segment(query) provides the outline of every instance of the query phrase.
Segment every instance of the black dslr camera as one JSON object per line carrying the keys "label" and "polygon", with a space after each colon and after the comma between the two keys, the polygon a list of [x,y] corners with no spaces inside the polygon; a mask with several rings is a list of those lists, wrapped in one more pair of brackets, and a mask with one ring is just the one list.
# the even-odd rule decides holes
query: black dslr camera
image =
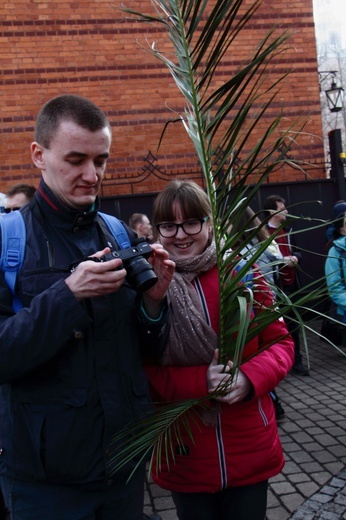
{"label": "black dslr camera", "polygon": [[152,251],[150,246],[143,237],[135,240],[131,247],[112,252],[102,257],[101,261],[108,261],[117,258],[121,259],[127,272],[126,278],[129,284],[133,286],[137,291],[142,292],[147,290],[157,283],[158,280],[150,263],[146,259],[151,255]]}

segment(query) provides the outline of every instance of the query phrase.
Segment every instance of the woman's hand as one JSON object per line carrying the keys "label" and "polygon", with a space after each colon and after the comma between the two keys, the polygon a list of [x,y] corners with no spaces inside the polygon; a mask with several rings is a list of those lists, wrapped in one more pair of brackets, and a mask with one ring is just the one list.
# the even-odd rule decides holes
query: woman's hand
{"label": "woman's hand", "polygon": [[233,362],[229,361],[226,366],[218,364],[219,351],[217,348],[214,353],[213,359],[207,371],[207,376],[208,392],[212,393],[217,390],[223,393],[215,397],[216,400],[229,404],[233,404],[242,401],[250,395],[253,389],[252,383],[243,372],[239,369],[233,379],[233,381],[230,372],[233,367]]}
{"label": "woman's hand", "polygon": [[155,243],[151,245],[153,252],[148,260],[151,264],[158,279],[157,283],[143,294],[143,302],[146,313],[154,319],[158,317],[161,311],[162,305],[175,270],[175,263],[171,260],[169,260],[169,255],[167,251],[163,249],[163,245]]}

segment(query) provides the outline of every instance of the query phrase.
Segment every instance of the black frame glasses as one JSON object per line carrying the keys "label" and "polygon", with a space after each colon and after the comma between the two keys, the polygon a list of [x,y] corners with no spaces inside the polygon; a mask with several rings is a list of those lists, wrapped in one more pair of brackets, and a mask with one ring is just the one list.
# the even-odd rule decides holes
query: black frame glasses
{"label": "black frame glasses", "polygon": [[[186,235],[196,235],[200,233],[202,229],[204,223],[208,220],[209,216],[205,216],[207,217],[199,218],[189,219],[179,224],[169,222],[165,222],[156,224],[156,228],[161,236],[164,238],[171,238],[175,236],[178,232],[179,228],[183,228],[182,229]],[[188,226],[189,224],[193,229],[193,223],[195,223],[196,227],[192,233]],[[171,228],[168,230],[163,226],[168,226]],[[198,222],[198,228],[197,226]]]}

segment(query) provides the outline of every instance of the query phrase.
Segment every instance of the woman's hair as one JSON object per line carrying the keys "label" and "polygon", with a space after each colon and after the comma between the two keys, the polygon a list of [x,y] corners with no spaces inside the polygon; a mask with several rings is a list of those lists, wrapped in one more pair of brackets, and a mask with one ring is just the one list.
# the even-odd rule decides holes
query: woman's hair
{"label": "woman's hair", "polygon": [[342,236],[340,232],[340,228],[344,227],[346,224],[346,214],[344,214],[339,216],[338,220],[336,220],[333,224],[333,239],[336,239]]}
{"label": "woman's hair", "polygon": [[268,230],[262,224],[261,220],[256,215],[254,211],[250,207],[246,207],[244,211],[236,219],[236,220],[231,222],[232,226],[231,227],[230,233],[241,233],[239,244],[241,240],[246,240],[253,232],[256,228],[256,236],[259,242],[266,240],[270,235]]}
{"label": "woman's hair", "polygon": [[154,202],[153,211],[153,223],[155,227],[157,223],[166,222],[171,222],[175,220],[174,205],[178,204],[181,210],[183,219],[197,218],[199,219],[207,216],[211,219],[211,209],[208,197],[204,190],[197,184],[193,181],[177,180],[173,180],[157,197]]}

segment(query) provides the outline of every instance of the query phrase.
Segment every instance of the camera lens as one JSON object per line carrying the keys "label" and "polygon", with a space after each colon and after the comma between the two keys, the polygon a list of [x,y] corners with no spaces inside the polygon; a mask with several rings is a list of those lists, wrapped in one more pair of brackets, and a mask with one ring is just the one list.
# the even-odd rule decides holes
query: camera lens
{"label": "camera lens", "polygon": [[139,292],[143,292],[147,290],[157,283],[158,280],[155,274],[151,265],[144,257],[139,256],[124,262],[124,266],[127,271],[127,279],[130,284]]}

